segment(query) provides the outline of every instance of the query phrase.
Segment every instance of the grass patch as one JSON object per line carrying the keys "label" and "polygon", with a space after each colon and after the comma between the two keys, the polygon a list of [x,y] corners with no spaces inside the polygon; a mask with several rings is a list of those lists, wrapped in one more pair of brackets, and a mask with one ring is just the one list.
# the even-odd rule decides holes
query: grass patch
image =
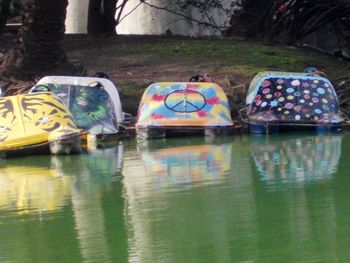
{"label": "grass patch", "polygon": [[142,83],[136,84],[133,82],[128,82],[120,81],[122,82],[118,82],[118,90],[120,97],[120,98],[123,103],[123,111],[131,114],[136,117],[139,104],[144,91],[146,88],[150,83]]}
{"label": "grass patch", "polygon": [[[192,74],[209,73],[225,90],[237,108],[243,102],[246,95],[246,89],[254,75],[261,71],[280,71],[301,72],[306,65],[315,65],[324,69],[331,80],[335,80],[349,64],[332,56],[309,50],[290,46],[270,45],[248,41],[241,41],[230,39],[203,39],[147,37],[130,36],[113,39],[95,39],[83,38],[79,41],[71,40],[66,48],[69,57],[82,62],[91,72],[102,71],[107,73],[116,81],[123,103],[123,110],[135,115],[144,90],[150,83],[148,82],[187,80]],[[87,47],[82,50],[82,46]]]}
{"label": "grass patch", "polygon": [[175,40],[171,41],[148,43],[131,43],[108,47],[104,52],[110,52],[119,55],[156,54],[156,60],[151,60],[147,61],[148,64],[159,63],[159,64],[173,62],[193,63],[193,61],[214,64],[218,67],[222,67],[221,71],[236,74],[246,74],[251,75],[264,70],[291,71],[301,71],[307,65],[316,65],[325,69],[331,78],[335,78],[340,71],[345,67],[346,63],[338,60],[331,56],[300,48],[274,45],[268,45],[260,43],[232,40]]}

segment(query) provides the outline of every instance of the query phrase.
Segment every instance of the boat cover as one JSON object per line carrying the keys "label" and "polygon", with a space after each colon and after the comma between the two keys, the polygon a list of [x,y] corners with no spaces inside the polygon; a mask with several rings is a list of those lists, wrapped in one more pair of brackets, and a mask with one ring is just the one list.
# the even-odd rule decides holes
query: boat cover
{"label": "boat cover", "polygon": [[343,122],[344,120],[339,110],[339,105],[336,93],[332,84],[327,78],[315,75],[303,73],[277,72],[261,72],[255,76],[250,85],[246,101],[248,118],[250,122],[262,123],[271,122],[323,124],[338,124]]}
{"label": "boat cover", "polygon": [[221,87],[214,83],[178,82],[164,82],[162,83],[154,83],[147,88],[144,93],[139,107],[138,118],[136,125],[137,128],[144,127],[164,127],[168,126],[189,127],[199,127],[232,126],[233,124],[230,114],[229,105],[226,96]]}
{"label": "boat cover", "polygon": [[109,80],[104,78],[86,77],[54,76],[48,76],[40,80],[32,90],[33,91],[42,85],[46,86],[62,100],[71,112],[78,127],[92,133],[114,134],[118,132],[118,124],[123,122],[123,115],[118,91],[114,84]]}
{"label": "boat cover", "polygon": [[3,97],[0,98],[0,151],[10,150],[57,140],[63,135],[76,134],[80,134],[80,130],[78,130],[70,114],[64,105],[55,95],[50,92],[40,92],[31,94]]}

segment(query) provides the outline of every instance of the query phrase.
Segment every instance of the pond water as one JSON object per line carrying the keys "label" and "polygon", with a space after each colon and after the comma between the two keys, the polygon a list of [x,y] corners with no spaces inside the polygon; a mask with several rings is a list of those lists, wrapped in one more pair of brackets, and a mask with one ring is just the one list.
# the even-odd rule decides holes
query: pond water
{"label": "pond water", "polygon": [[1,160],[0,167],[0,262],[195,262],[346,262],[350,256],[348,245],[350,241],[350,167],[350,135],[344,134],[315,136],[311,134],[286,134],[275,136],[236,136],[219,139],[208,142],[201,138],[189,138],[158,140],[140,143],[125,141],[111,148],[73,156],[38,156]]}

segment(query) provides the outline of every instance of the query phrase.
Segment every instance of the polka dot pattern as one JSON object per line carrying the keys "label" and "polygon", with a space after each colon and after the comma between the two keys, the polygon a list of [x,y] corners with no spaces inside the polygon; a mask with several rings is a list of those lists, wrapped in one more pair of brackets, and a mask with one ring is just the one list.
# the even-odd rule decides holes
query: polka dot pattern
{"label": "polka dot pattern", "polygon": [[324,79],[315,79],[277,78],[270,77],[262,82],[257,94],[248,112],[249,116],[263,112],[268,112],[271,116],[271,112],[279,120],[283,122],[295,122],[295,121],[308,123],[313,122],[317,122],[329,116],[329,114],[338,114],[339,112],[336,96],[330,84]]}

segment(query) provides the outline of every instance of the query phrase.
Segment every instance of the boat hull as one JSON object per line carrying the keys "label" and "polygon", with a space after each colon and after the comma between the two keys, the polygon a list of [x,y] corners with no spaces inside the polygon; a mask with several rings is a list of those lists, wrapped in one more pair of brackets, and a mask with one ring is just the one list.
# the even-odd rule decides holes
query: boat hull
{"label": "boat hull", "polygon": [[140,128],[140,127],[136,128],[136,133],[138,138],[143,139],[153,139],[169,137],[176,136],[188,136],[199,135],[207,137],[211,137],[222,136],[233,134],[235,128],[230,126],[218,127],[158,127],[152,126],[150,127],[144,127]]}
{"label": "boat hull", "polygon": [[250,123],[249,125],[249,129],[250,133],[257,134],[271,134],[283,132],[298,131],[313,131],[317,133],[338,132],[342,131],[343,129],[343,125],[336,124],[334,125],[306,125],[284,124],[264,124]]}
{"label": "boat hull", "polygon": [[81,130],[77,129],[70,113],[58,98],[50,92],[41,92],[34,94],[27,94],[0,98],[0,155],[5,156],[23,153],[34,154],[44,152],[51,149],[51,153],[55,154],[76,152],[80,151],[80,142]]}

